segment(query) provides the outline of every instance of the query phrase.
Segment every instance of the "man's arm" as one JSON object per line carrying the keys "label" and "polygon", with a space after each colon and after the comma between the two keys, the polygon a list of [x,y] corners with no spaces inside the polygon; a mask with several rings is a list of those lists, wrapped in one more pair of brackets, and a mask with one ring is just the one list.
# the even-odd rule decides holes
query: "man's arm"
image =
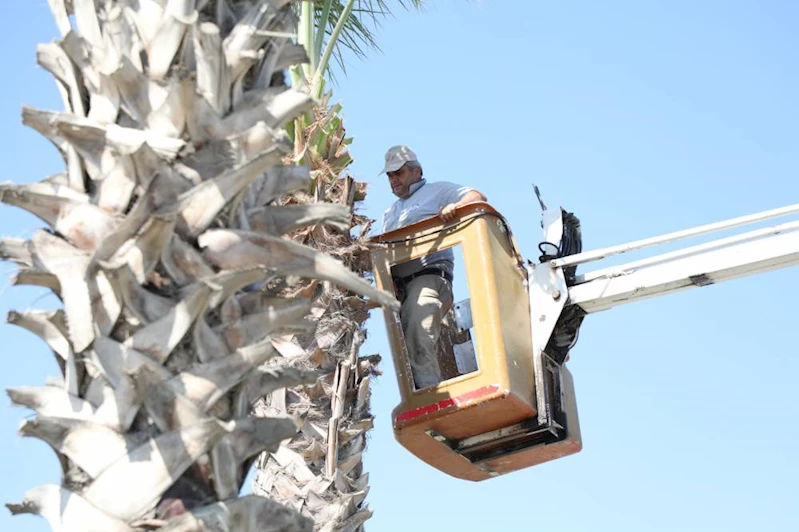
{"label": "man's arm", "polygon": [[439,218],[444,221],[448,221],[454,218],[455,210],[460,206],[479,201],[486,202],[487,200],[486,196],[477,190],[471,190],[465,194],[463,198],[456,202],[445,205],[439,212]]}

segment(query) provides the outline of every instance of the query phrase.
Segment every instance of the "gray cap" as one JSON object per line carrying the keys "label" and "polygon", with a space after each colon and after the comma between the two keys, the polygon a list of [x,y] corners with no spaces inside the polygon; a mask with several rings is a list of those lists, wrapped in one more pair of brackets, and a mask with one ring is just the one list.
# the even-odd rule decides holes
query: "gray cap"
{"label": "gray cap", "polygon": [[390,148],[385,155],[385,165],[379,174],[399,170],[405,163],[412,161],[419,161],[415,153],[410,147],[403,145],[398,145]]}

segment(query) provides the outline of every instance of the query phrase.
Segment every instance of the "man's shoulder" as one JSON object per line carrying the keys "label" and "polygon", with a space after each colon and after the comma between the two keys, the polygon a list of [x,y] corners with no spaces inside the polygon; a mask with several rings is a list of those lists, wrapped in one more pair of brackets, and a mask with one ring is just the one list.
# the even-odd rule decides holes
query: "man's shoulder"
{"label": "man's shoulder", "polygon": [[454,201],[458,200],[468,192],[477,190],[474,187],[445,180],[431,182],[430,185],[434,185],[427,191],[427,197],[437,197],[442,198],[443,201]]}
{"label": "man's shoulder", "polygon": [[432,181],[428,183],[429,188],[427,192],[428,194],[432,194],[439,193],[443,191],[457,191],[467,189],[471,189],[472,187],[467,186],[457,183],[445,180],[438,181]]}
{"label": "man's shoulder", "polygon": [[453,182],[446,180],[438,180],[436,181],[432,181],[427,184],[431,185],[435,188],[449,188],[454,187],[459,188],[463,187],[463,185]]}

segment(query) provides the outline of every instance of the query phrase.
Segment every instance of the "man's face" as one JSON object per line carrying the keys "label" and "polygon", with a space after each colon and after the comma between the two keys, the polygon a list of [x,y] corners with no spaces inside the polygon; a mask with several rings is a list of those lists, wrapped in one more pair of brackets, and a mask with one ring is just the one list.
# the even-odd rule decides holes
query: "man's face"
{"label": "man's face", "polygon": [[421,177],[420,168],[411,168],[406,164],[398,170],[387,172],[388,179],[394,195],[402,199],[408,198],[409,194],[410,185],[420,180]]}

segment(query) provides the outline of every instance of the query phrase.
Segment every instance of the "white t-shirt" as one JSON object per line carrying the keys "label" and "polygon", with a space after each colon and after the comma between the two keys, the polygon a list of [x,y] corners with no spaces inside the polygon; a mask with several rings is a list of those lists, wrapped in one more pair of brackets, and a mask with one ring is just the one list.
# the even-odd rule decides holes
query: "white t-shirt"
{"label": "white t-shirt", "polygon": [[[428,182],[424,179],[411,185],[409,198],[396,200],[385,212],[383,216],[383,233],[388,232],[414,223],[430,217],[437,216],[441,208],[448,204],[455,203],[463,199],[467,193],[476,189],[445,181]],[[441,251],[431,254],[416,260],[394,266],[393,271],[394,276],[403,277],[433,265],[443,268],[447,273],[452,273],[454,265],[454,256],[451,249]]]}

